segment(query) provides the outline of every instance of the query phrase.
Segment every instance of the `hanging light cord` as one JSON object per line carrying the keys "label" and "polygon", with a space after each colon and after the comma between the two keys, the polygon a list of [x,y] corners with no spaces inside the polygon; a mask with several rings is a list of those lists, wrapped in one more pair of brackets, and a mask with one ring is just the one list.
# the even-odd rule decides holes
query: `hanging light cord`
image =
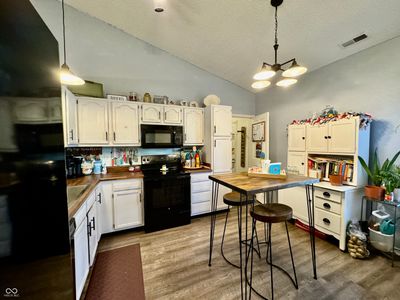
{"label": "hanging light cord", "polygon": [[64,52],[63,50],[64,58],[64,64],[66,64],[66,48],[65,31],[65,19],[64,4],[64,0],[62,0],[62,13],[63,29],[63,46]]}
{"label": "hanging light cord", "polygon": [[279,46],[278,43],[278,21],[277,12],[278,8],[276,5],[275,10],[275,43],[273,47],[274,47],[275,55],[275,64],[277,64],[277,51]]}

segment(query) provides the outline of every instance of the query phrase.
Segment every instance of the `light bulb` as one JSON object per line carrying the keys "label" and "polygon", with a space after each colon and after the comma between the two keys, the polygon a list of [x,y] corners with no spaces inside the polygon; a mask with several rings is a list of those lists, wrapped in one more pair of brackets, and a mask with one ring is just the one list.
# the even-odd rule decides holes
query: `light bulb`
{"label": "light bulb", "polygon": [[287,78],[283,79],[277,82],[276,85],[280,87],[288,87],[296,83],[297,83],[297,79],[293,78]]}
{"label": "light bulb", "polygon": [[262,89],[267,87],[272,83],[269,81],[264,80],[262,81],[257,81],[252,84],[251,87],[255,89]]}
{"label": "light bulb", "polygon": [[274,75],[275,77],[276,72],[269,67],[268,65],[264,64],[263,65],[260,71],[253,76],[253,79],[258,80],[264,80],[272,78]]}
{"label": "light bulb", "polygon": [[294,61],[291,67],[287,70],[282,73],[282,76],[287,77],[296,77],[301,75],[307,72],[307,68],[299,65]]}
{"label": "light bulb", "polygon": [[79,77],[73,74],[70,70],[68,66],[69,65],[63,64],[60,71],[60,80],[62,84],[69,85],[81,85],[85,84],[85,81]]}

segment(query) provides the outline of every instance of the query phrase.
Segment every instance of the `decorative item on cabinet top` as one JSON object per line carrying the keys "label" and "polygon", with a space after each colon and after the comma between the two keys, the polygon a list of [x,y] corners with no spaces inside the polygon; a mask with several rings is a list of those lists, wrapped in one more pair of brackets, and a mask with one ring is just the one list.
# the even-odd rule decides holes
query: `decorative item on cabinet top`
{"label": "decorative item on cabinet top", "polygon": [[126,96],[121,95],[107,94],[107,99],[113,100],[116,101],[127,101],[128,99],[128,97]]}
{"label": "decorative item on cabinet top", "polygon": [[359,125],[360,129],[365,128],[372,122],[372,115],[367,113],[359,112],[348,112],[338,113],[336,109],[331,106],[327,106],[320,114],[314,113],[312,117],[310,118],[299,120],[294,120],[288,125],[301,125],[306,124],[315,125],[319,125],[339,120],[344,119],[349,119],[353,117],[360,117],[360,121]]}

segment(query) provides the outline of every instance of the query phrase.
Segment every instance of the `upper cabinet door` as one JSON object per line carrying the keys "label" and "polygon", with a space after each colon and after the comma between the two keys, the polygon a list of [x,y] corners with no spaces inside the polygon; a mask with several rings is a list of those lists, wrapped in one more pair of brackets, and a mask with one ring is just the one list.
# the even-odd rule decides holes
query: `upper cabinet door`
{"label": "upper cabinet door", "polygon": [[356,149],[356,119],[343,119],[333,122],[329,123],[329,127],[328,144],[329,152],[340,153],[355,153]]}
{"label": "upper cabinet door", "polygon": [[231,137],[232,127],[232,108],[229,106],[225,106],[217,105],[213,107],[213,128],[212,128],[214,136],[218,136]]}
{"label": "upper cabinet door", "polygon": [[182,107],[172,106],[169,107],[165,106],[164,109],[164,124],[182,125],[183,123],[183,109]]}
{"label": "upper cabinet door", "polygon": [[115,145],[119,144],[124,145],[139,145],[140,141],[139,140],[139,111],[137,103],[123,102],[113,102],[111,106],[112,106],[113,129],[113,135],[112,140]]}
{"label": "upper cabinet door", "polygon": [[77,109],[77,100],[75,96],[67,88],[63,89],[63,93],[65,112],[65,123],[64,121],[65,131],[66,145],[74,145],[78,144],[78,140]]}
{"label": "upper cabinet door", "polygon": [[108,120],[107,110],[108,104],[107,100],[102,99],[82,98],[78,98],[78,120],[79,142],[81,144],[97,145],[109,143]]}
{"label": "upper cabinet door", "polygon": [[14,107],[14,115],[16,123],[46,123],[49,121],[48,110],[48,101],[45,99],[33,99],[31,100],[21,100],[15,101]]}
{"label": "upper cabinet door", "polygon": [[213,172],[216,173],[231,172],[232,166],[232,142],[230,137],[228,138],[215,138],[214,141],[214,152],[212,168],[213,168]]}
{"label": "upper cabinet door", "polygon": [[288,128],[288,150],[291,151],[305,151],[306,147],[306,129],[305,125],[289,125]]}
{"label": "upper cabinet door", "polygon": [[204,142],[204,113],[203,109],[195,108],[185,108],[184,119],[184,145],[202,145]]}
{"label": "upper cabinet door", "polygon": [[329,125],[326,124],[322,125],[307,125],[306,132],[307,130],[307,151],[312,152],[328,152],[328,126]]}
{"label": "upper cabinet door", "polygon": [[162,123],[162,117],[161,117],[163,106],[159,105],[147,104],[142,104],[141,117],[141,118],[142,123],[151,123],[149,124],[156,123]]}

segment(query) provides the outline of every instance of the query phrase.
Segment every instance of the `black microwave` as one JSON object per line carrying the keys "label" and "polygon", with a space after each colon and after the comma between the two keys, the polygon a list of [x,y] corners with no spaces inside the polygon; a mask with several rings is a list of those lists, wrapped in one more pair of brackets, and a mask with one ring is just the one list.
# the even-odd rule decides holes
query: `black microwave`
{"label": "black microwave", "polygon": [[183,133],[182,126],[177,126],[155,125],[141,125],[141,134],[142,148],[181,148],[183,145]]}

